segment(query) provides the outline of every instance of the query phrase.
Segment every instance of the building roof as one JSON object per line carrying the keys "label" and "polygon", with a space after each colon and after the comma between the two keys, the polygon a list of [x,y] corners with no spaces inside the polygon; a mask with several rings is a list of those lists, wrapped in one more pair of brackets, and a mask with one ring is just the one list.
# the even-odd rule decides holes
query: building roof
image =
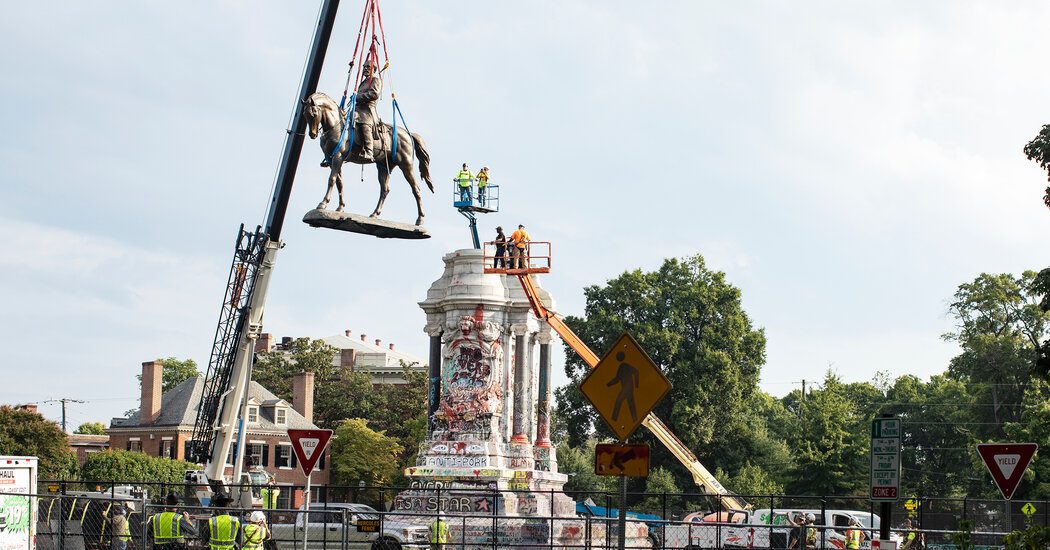
{"label": "building roof", "polygon": [[67,438],[69,446],[100,446],[105,447],[109,445],[109,435],[79,434],[68,434]]}
{"label": "building roof", "polygon": [[426,366],[426,361],[418,357],[396,349],[391,349],[387,346],[379,346],[367,341],[363,341],[359,338],[348,337],[343,334],[338,334],[322,338],[327,344],[338,349],[354,349],[356,353],[371,354],[384,354],[388,359],[388,363],[396,363],[403,360],[407,365],[418,364],[418,366]]}
{"label": "building roof", "polygon": [[[154,422],[147,424],[140,424],[140,417],[136,415],[131,418],[113,418],[109,428],[160,427],[193,428],[203,391],[203,378],[198,376],[189,378],[162,395],[160,413]],[[249,399],[263,404],[259,411],[259,421],[248,427],[253,432],[263,431],[283,432],[289,429],[317,429],[316,425],[306,420],[299,412],[288,406],[286,412],[286,425],[277,425],[274,421],[274,405],[285,402],[257,382],[252,380],[247,391]]]}

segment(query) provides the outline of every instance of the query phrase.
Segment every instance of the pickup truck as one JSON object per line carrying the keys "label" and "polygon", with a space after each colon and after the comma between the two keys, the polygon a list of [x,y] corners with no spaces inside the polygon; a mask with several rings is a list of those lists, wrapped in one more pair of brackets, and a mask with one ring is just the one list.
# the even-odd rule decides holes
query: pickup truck
{"label": "pickup truck", "polygon": [[339,550],[343,548],[377,550],[425,549],[429,547],[429,530],[427,524],[408,522],[408,518],[387,516],[380,521],[382,515],[370,506],[354,503],[333,503],[323,504],[315,503],[310,505],[308,512],[301,511],[297,513],[295,522],[288,524],[274,524],[270,526],[272,537],[281,550],[301,550],[304,527],[304,519],[308,520],[306,527],[307,542],[306,550]]}

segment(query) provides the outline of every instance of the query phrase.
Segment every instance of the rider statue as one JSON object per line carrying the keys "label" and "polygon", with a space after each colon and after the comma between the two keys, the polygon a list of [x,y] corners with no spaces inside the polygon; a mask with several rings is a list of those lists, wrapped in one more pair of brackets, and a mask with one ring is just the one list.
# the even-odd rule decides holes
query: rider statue
{"label": "rider statue", "polygon": [[358,86],[355,111],[355,136],[360,136],[354,141],[360,140],[361,148],[357,154],[350,154],[353,149],[353,143],[347,149],[343,161],[360,160],[366,163],[374,161],[374,137],[375,126],[378,122],[378,116],[376,112],[376,104],[380,98],[382,91],[382,82],[377,73],[377,68],[373,60],[367,60],[362,69],[363,78]]}

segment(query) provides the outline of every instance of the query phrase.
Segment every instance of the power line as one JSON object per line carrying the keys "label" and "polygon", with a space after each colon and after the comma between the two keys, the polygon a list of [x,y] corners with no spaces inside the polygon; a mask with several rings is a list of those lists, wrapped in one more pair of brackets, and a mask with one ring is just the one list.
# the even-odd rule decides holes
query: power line
{"label": "power line", "polygon": [[62,409],[62,415],[61,426],[64,433],[68,433],[67,428],[67,423],[66,419],[67,415],[67,403],[85,403],[85,400],[80,400],[68,398],[59,398],[61,399],[48,400],[44,401],[45,403],[56,402],[60,402]]}

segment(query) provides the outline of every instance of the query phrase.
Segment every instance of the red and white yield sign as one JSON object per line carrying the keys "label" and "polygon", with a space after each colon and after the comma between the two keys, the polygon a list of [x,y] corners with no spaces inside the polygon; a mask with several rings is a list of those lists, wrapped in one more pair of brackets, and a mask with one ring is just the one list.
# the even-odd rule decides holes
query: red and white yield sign
{"label": "red and white yield sign", "polygon": [[1030,463],[1038,447],[1036,443],[997,443],[993,444],[977,444],[977,450],[987,467],[992,477],[1006,501],[1011,499],[1026,469]]}
{"label": "red and white yield sign", "polygon": [[333,430],[318,430],[288,429],[288,435],[300,466],[308,478],[329,442],[333,433]]}

